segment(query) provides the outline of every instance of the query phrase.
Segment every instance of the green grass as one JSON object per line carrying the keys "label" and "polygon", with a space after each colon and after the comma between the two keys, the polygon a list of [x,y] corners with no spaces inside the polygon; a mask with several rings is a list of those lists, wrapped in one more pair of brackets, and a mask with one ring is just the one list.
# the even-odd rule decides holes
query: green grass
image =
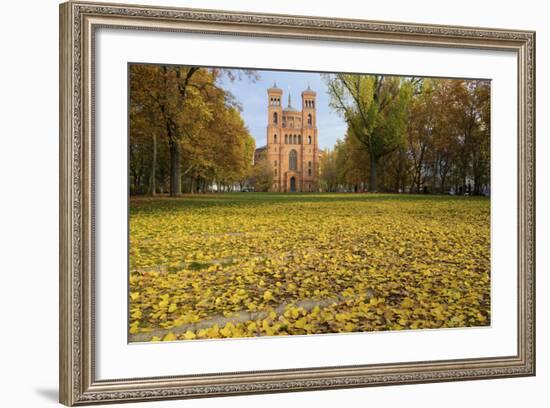
{"label": "green grass", "polygon": [[267,205],[281,203],[319,203],[342,202],[378,203],[383,202],[447,202],[451,203],[465,201],[472,202],[490,202],[486,197],[470,197],[443,195],[399,194],[314,193],[254,193],[228,193],[218,194],[214,193],[198,194],[187,194],[179,197],[159,196],[154,197],[148,196],[131,196],[131,211],[161,208],[171,209],[180,208],[191,208],[217,206],[250,205]]}

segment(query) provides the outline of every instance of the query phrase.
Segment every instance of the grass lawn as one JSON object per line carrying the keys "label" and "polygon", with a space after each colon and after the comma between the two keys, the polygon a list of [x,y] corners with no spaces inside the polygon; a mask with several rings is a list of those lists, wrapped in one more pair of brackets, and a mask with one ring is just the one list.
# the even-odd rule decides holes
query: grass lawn
{"label": "grass lawn", "polygon": [[488,198],[417,195],[363,194],[299,194],[236,193],[194,195],[175,198],[132,197],[130,201],[130,314],[129,321],[130,341],[181,340],[234,337],[478,326],[490,325],[490,202]]}

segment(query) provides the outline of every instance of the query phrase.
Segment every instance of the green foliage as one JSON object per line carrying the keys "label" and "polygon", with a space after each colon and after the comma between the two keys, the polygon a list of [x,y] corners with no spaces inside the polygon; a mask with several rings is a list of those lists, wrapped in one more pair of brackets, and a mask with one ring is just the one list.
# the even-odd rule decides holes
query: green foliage
{"label": "green foliage", "polygon": [[331,106],[342,114],[348,125],[348,133],[354,137],[365,147],[369,156],[370,170],[369,189],[377,192],[377,171],[378,161],[385,156],[393,152],[405,143],[405,139],[407,124],[408,105],[412,94],[412,87],[409,81],[402,77],[390,77],[375,75],[337,74],[325,75],[331,99]]}
{"label": "green foliage", "polygon": [[135,336],[151,333],[151,340],[186,340],[211,338],[456,327],[490,325],[490,201],[484,198],[406,195],[240,193],[196,196],[170,199],[132,198],[130,202],[130,333]]}

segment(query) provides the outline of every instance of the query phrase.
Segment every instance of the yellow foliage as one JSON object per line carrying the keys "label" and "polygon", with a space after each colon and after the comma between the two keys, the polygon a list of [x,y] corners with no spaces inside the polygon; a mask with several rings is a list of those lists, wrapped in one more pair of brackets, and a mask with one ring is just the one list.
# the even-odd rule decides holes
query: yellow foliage
{"label": "yellow foliage", "polygon": [[173,341],[177,339],[176,335],[174,333],[170,332],[169,333],[165,335],[165,337],[161,340],[166,341]]}
{"label": "yellow foliage", "polygon": [[[361,331],[481,326],[490,325],[490,207],[487,199],[454,197],[316,194],[287,196],[254,194],[240,195],[227,194],[186,197],[179,199],[132,199],[130,211],[130,314],[129,331],[131,335],[161,329],[169,331],[161,340],[331,333]],[[196,330],[193,325],[200,322],[202,329]],[[228,319],[218,326],[219,318]],[[212,326],[204,325],[211,319]]]}
{"label": "yellow foliage", "polygon": [[197,337],[195,333],[193,331],[189,330],[187,330],[183,335],[186,340],[191,340],[196,338]]}

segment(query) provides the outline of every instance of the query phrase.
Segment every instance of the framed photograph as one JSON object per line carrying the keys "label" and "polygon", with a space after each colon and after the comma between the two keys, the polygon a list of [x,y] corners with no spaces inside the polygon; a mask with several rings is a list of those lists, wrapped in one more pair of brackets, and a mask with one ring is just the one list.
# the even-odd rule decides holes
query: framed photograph
{"label": "framed photograph", "polygon": [[535,32],[523,31],[128,5],[70,2],[60,5],[60,402],[72,405],[526,376],[535,375]]}

